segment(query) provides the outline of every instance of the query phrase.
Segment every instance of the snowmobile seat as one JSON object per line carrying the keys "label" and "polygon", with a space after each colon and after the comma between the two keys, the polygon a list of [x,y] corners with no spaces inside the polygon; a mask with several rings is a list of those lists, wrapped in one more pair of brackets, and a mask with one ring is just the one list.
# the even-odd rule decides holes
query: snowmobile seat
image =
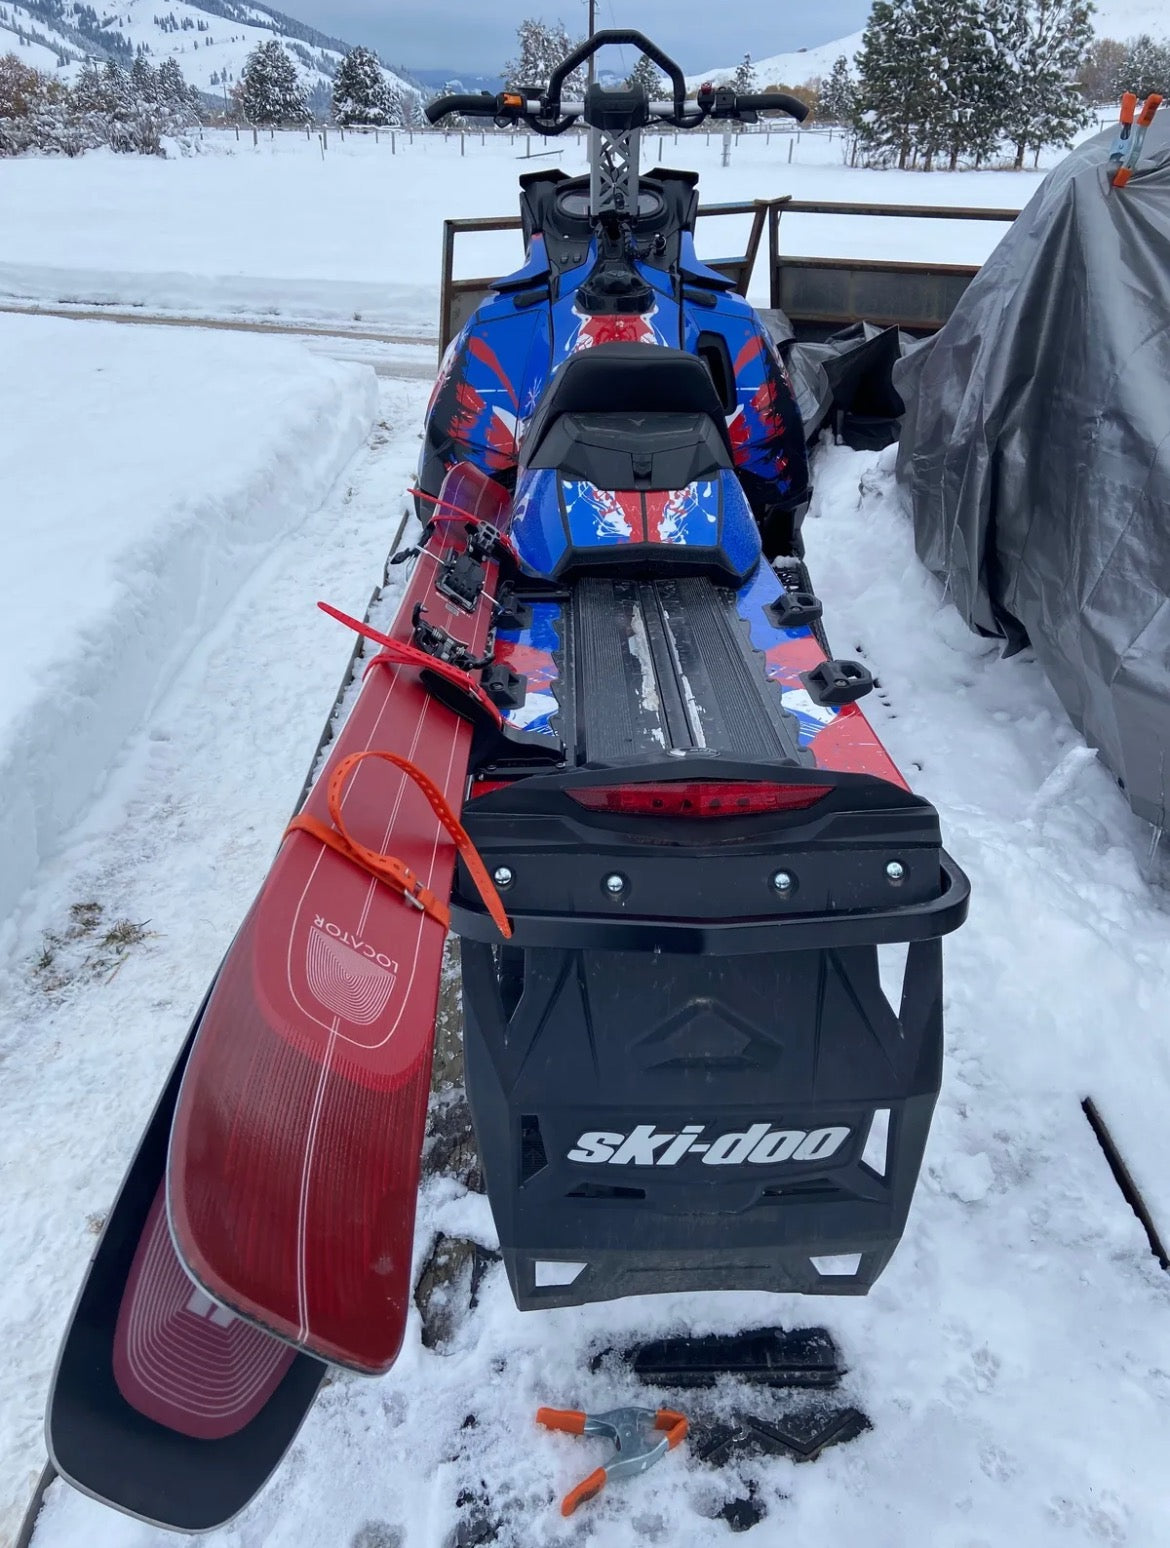
{"label": "snowmobile seat", "polygon": [[565,415],[648,416],[702,416],[710,420],[727,453],[726,467],[734,464],[723,406],[707,366],[699,357],[682,351],[639,344],[614,343],[599,345],[571,356],[554,375],[526,432],[520,454],[521,467],[545,465],[537,460],[543,442],[558,420]]}

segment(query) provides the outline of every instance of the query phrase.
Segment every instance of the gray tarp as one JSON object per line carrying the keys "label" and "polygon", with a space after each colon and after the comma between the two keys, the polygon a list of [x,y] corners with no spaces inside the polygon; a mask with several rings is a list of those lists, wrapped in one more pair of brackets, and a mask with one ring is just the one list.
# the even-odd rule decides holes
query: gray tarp
{"label": "gray tarp", "polygon": [[1139,816],[1165,828],[1170,780],[1170,112],[1164,110],[1149,132],[1140,168],[1125,190],[1111,190],[1106,163],[1113,130],[1088,140],[1053,171],[982,269],[942,331],[896,366],[893,382],[906,404],[897,474],[911,496],[917,550],[971,626],[1017,647],[1028,640],[1073,721],[1117,777]]}

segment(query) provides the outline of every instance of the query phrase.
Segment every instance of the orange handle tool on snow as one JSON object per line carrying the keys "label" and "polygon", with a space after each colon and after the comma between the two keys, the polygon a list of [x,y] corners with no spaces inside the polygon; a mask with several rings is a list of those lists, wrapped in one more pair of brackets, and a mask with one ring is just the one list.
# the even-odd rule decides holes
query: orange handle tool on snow
{"label": "orange handle tool on snow", "polygon": [[550,1429],[576,1434],[605,1436],[615,1444],[619,1455],[611,1462],[597,1469],[567,1494],[561,1502],[561,1514],[568,1517],[582,1504],[599,1493],[609,1481],[642,1473],[683,1440],[687,1434],[688,1422],[683,1415],[667,1409],[653,1410],[631,1407],[591,1415],[581,1411],[542,1408],[536,1413],[537,1422]]}

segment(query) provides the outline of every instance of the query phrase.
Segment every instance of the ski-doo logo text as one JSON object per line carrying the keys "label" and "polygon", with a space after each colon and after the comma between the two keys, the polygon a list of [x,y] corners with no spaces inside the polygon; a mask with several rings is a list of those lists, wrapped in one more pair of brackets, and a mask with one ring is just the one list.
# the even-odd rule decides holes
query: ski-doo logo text
{"label": "ski-doo logo text", "polygon": [[378,952],[374,946],[360,939],[321,916],[315,916],[313,921],[315,927],[363,956],[396,974],[398,970],[397,962],[384,953]]}
{"label": "ski-doo logo text", "polygon": [[831,1158],[851,1134],[849,1127],[837,1126],[806,1130],[773,1129],[768,1123],[756,1123],[744,1130],[724,1133],[708,1143],[698,1140],[707,1127],[702,1124],[687,1125],[677,1132],[659,1132],[653,1124],[639,1125],[628,1133],[590,1130],[580,1136],[575,1147],[567,1152],[567,1160],[578,1163],[667,1167],[676,1165],[686,1155],[701,1155],[704,1165],[776,1164],[786,1162],[819,1162]]}

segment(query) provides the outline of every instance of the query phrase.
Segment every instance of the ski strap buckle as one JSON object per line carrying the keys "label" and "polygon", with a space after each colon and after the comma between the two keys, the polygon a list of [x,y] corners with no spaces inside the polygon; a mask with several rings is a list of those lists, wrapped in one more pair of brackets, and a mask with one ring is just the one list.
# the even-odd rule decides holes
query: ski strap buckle
{"label": "ski strap buckle", "polygon": [[404,757],[388,750],[372,749],[344,756],[331,772],[327,788],[327,804],[332,826],[307,813],[298,813],[287,826],[284,837],[295,831],[304,831],[399,893],[405,904],[426,914],[448,930],[450,923],[450,908],[401,860],[365,845],[352,836],[345,824],[342,805],[346,785],[354,771],[367,759],[379,760],[398,768],[423,794],[442,827],[452,839],[490,915],[505,939],[513,932],[497,890],[473,842],[437,786],[424,771]]}
{"label": "ski strap buckle", "polygon": [[687,1436],[688,1420],[673,1410],[626,1407],[596,1414],[543,1407],[537,1411],[536,1421],[547,1428],[576,1434],[601,1436],[612,1441],[618,1453],[613,1461],[598,1468],[565,1496],[561,1504],[562,1515],[568,1517],[582,1504],[594,1497],[611,1481],[644,1473]]}

